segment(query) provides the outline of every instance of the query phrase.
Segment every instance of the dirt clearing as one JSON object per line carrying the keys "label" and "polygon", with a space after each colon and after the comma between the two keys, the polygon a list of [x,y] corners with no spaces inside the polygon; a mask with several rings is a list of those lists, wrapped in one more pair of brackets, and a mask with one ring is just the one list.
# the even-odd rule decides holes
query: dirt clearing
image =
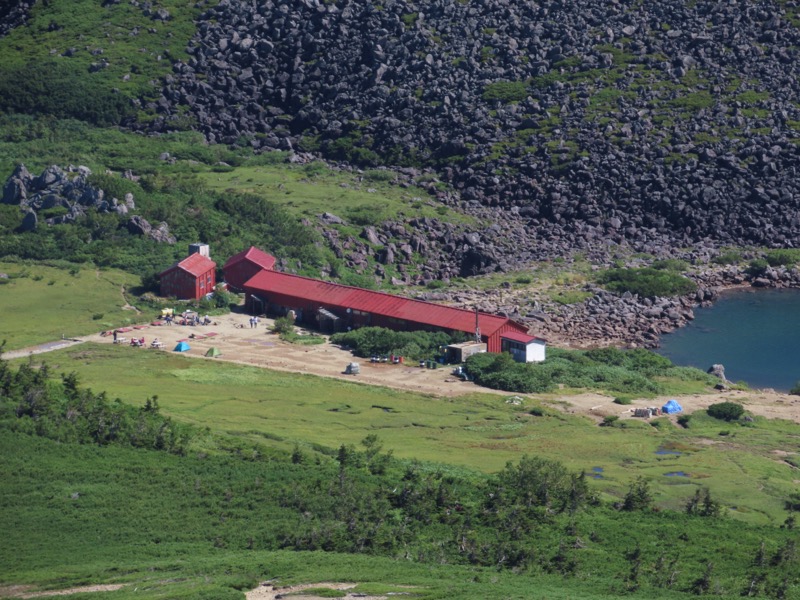
{"label": "dirt clearing", "polygon": [[[441,397],[453,397],[471,393],[487,393],[508,396],[512,394],[479,386],[454,377],[447,365],[437,369],[420,368],[417,363],[389,364],[355,358],[350,352],[329,343],[317,345],[301,345],[286,343],[270,331],[272,319],[262,319],[256,328],[250,327],[248,315],[232,314],[212,318],[212,324],[207,326],[151,325],[117,334],[127,339],[123,344],[128,346],[132,337],[145,339],[145,348],[128,347],[131,352],[170,352],[183,339],[192,348],[183,354],[203,360],[220,360],[290,372],[304,373]],[[595,393],[572,395],[543,395],[529,396],[569,413],[585,415],[598,421],[611,415],[633,419],[633,409],[653,406],[662,407],[670,398],[677,398],[687,414],[715,403],[729,401],[741,403],[753,414],[770,418],[781,418],[800,423],[800,397],[768,390],[731,391],[637,400],[626,406],[614,404],[613,397]],[[73,342],[68,340],[14,352],[14,358],[58,348]],[[93,334],[79,340],[111,344],[114,340],[112,335]],[[351,362],[359,362],[362,371],[357,375],[344,375],[345,366]],[[205,354],[213,346],[222,353],[218,358],[206,358]],[[164,345],[160,351],[149,347],[156,338]],[[13,358],[10,352],[3,357]],[[669,418],[674,421],[678,418],[674,415]]]}

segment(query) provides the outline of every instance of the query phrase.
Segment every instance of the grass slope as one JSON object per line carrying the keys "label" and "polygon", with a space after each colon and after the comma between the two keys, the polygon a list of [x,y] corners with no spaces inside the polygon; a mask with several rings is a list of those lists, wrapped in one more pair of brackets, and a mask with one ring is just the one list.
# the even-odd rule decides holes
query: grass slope
{"label": "grass slope", "polygon": [[[603,468],[602,476],[592,483],[609,498],[621,498],[631,481],[640,474],[652,479],[660,505],[677,509],[701,486],[706,487],[739,519],[755,523],[781,523],[785,517],[783,502],[794,487],[795,469],[773,452],[797,446],[800,430],[794,423],[757,418],[750,426],[733,425],[698,415],[687,430],[662,422],[658,428],[633,420],[625,428],[597,426],[594,422],[547,408],[540,418],[527,413],[539,401],[529,400],[521,407],[506,404],[500,395],[477,395],[445,399],[222,362],[201,361],[174,354],[142,352],[108,345],[84,345],[42,356],[54,372],[77,372],[79,379],[94,388],[107,390],[109,395],[139,405],[155,393],[165,413],[177,419],[254,442],[266,440],[287,451],[297,444],[306,449],[319,445],[329,448],[356,443],[374,433],[399,457],[494,472],[526,453],[558,460],[575,471]],[[672,448],[682,454],[655,454],[662,447]],[[666,476],[675,471],[690,473],[691,477]],[[555,396],[542,395],[540,400],[558,400]]]}
{"label": "grass slope", "polygon": [[61,339],[63,335],[71,337],[93,333],[103,329],[130,323],[138,320],[135,311],[122,309],[127,303],[123,290],[139,284],[139,277],[116,270],[95,271],[78,269],[68,264],[59,268],[30,263],[18,263],[0,262],[0,271],[9,275],[9,279],[0,279],[0,314],[5,315],[0,341],[7,340],[6,351]]}
{"label": "grass slope", "polygon": [[[641,553],[641,598],[682,598],[710,560],[717,565],[710,582],[719,598],[735,598],[746,585],[753,569],[748,566],[762,541],[767,558],[774,555],[794,536],[778,529],[754,527],[724,519],[701,519],[666,513],[622,514],[602,508],[576,515],[570,522],[546,521],[536,528],[535,544],[547,558],[563,540],[581,538],[581,548],[568,550],[566,555],[577,560],[577,577],[564,577],[534,569],[520,571],[454,565],[436,558],[437,537],[451,535],[437,523],[425,525],[426,536],[412,540],[404,557],[274,550],[290,528],[308,529],[308,518],[325,516],[302,514],[295,507],[292,489],[337,477],[335,468],[292,465],[285,460],[246,460],[232,456],[176,456],[152,451],[64,444],[4,430],[0,436],[0,470],[4,483],[0,501],[0,525],[5,533],[5,543],[0,546],[0,584],[31,584],[51,589],[101,582],[129,583],[121,592],[94,594],[90,598],[242,598],[241,592],[268,578],[281,585],[297,582],[348,581],[359,583],[358,593],[406,592],[419,599],[452,598],[530,598],[532,589],[542,598],[614,598],[626,592],[634,547]],[[659,581],[678,568],[673,589],[662,588]],[[794,578],[797,566],[791,562],[777,571]],[[473,488],[463,480],[458,493],[466,500]],[[677,563],[671,567],[658,567],[660,555]]]}

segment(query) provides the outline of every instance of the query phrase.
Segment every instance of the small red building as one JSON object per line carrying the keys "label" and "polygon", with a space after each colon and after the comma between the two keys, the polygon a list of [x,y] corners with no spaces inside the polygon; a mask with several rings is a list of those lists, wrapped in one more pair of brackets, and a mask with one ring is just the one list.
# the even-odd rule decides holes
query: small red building
{"label": "small red building", "polygon": [[404,331],[419,330],[461,332],[471,335],[479,328],[482,342],[486,343],[488,352],[501,352],[501,339],[506,332],[528,333],[527,327],[508,318],[406,298],[381,292],[352,287],[270,270],[261,270],[244,284],[247,307],[254,313],[266,312],[284,314],[290,310],[294,311],[298,320],[330,332],[365,326],[375,326]]}
{"label": "small red building", "polygon": [[250,248],[233,256],[227,261],[223,267],[225,281],[229,287],[237,291],[243,290],[245,283],[257,273],[263,270],[273,270],[276,261],[275,257],[255,247],[251,246]]}
{"label": "small red building", "polygon": [[213,292],[216,284],[216,263],[206,256],[199,253],[194,253],[159,274],[161,295],[167,297],[173,297],[180,299],[198,300],[207,294]]}

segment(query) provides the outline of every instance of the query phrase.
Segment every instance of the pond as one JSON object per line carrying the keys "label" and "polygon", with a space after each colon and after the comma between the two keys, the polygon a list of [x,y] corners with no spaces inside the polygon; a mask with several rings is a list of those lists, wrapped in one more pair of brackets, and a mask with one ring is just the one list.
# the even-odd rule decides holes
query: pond
{"label": "pond", "polygon": [[660,338],[661,347],[656,351],[679,365],[692,366],[706,370],[713,364],[724,364],[726,377],[733,382],[743,381],[755,388],[773,388],[780,391],[788,391],[800,378],[800,290],[747,290],[726,291],[712,307],[695,309],[695,320],[685,327]]}

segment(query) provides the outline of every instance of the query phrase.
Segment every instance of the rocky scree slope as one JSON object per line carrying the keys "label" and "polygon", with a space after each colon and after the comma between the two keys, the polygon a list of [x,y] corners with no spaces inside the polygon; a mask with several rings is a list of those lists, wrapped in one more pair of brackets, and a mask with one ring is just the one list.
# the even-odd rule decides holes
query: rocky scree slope
{"label": "rocky scree slope", "polygon": [[794,246],[800,243],[800,195],[798,141],[800,84],[797,77],[800,40],[794,2],[736,0],[688,3],[676,0],[653,3],[595,0],[516,3],[505,0],[439,0],[419,5],[407,0],[367,1],[267,0],[259,3],[224,0],[204,13],[189,49],[191,60],[176,63],[159,99],[149,105],[159,116],[150,127],[165,132],[188,112],[209,140],[230,143],[247,139],[256,149],[309,149],[333,159],[412,166],[433,165],[459,193],[442,197],[472,213],[489,211],[493,219],[524,231],[512,246],[543,243],[563,249],[614,242],[657,253],[670,246],[742,244]]}

